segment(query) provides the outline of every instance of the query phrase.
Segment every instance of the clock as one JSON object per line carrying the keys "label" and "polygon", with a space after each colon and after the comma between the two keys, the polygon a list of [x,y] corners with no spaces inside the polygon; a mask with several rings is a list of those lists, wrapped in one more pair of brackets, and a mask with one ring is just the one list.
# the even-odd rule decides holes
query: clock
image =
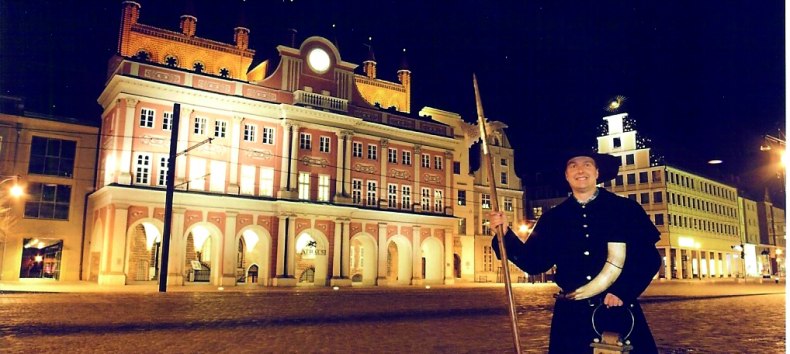
{"label": "clock", "polygon": [[310,69],[317,73],[321,74],[326,72],[329,68],[331,62],[330,58],[328,54],[324,49],[320,48],[315,48],[308,53],[307,60]]}

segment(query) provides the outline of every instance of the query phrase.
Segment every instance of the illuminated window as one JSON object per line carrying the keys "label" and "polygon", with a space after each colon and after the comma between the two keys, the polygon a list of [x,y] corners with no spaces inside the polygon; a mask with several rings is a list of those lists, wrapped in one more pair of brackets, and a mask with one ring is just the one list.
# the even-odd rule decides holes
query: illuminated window
{"label": "illuminated window", "polygon": [[483,249],[483,271],[490,272],[494,271],[493,270],[493,248],[490,246],[484,246]]}
{"label": "illuminated window", "polygon": [[430,197],[431,199],[430,193],[431,193],[429,188],[422,188],[421,193],[421,206],[423,211],[430,211],[431,204]]}
{"label": "illuminated window", "polygon": [[388,207],[391,208],[396,208],[397,206],[397,195],[398,185],[394,184],[389,184],[388,187]]}
{"label": "illuminated window", "polygon": [[298,176],[298,198],[302,200],[308,200],[310,197],[310,173],[306,172],[300,172]]}
{"label": "illuminated window", "polygon": [[157,181],[158,179],[158,185],[161,186],[166,186],[167,180],[168,167],[168,163],[169,157],[165,156],[161,156],[159,160],[158,176]]}
{"label": "illuminated window", "polygon": [[25,218],[68,220],[71,194],[71,186],[46,183],[40,183],[30,182],[27,187],[28,192],[25,204]]}
{"label": "illuminated window", "polygon": [[539,219],[542,215],[542,207],[533,207],[533,214],[535,218],[535,219]]}
{"label": "illuminated window", "polygon": [[190,157],[189,162],[189,177],[188,190],[198,190],[200,191],[205,190],[206,160],[202,159],[203,158]]}
{"label": "illuminated window", "polygon": [[368,154],[367,158],[371,160],[377,160],[377,146],[375,145],[369,144],[368,147]]}
{"label": "illuminated window", "polygon": [[411,209],[411,186],[407,185],[403,185],[401,189],[401,208],[404,209]]}
{"label": "illuminated window", "polygon": [[378,206],[377,187],[377,182],[375,181],[369,180],[367,182],[366,201],[366,205],[371,206]]}
{"label": "illuminated window", "polygon": [[300,133],[300,149],[304,149],[309,150],[312,148],[312,144],[311,135],[307,133]]}
{"label": "illuminated window", "polygon": [[153,128],[154,124],[154,121],[155,111],[150,109],[143,108],[142,110],[141,108],[140,121],[140,126],[142,127],[149,128]]}
{"label": "illuminated window", "polygon": [[411,152],[409,151],[403,151],[402,154],[402,163],[405,165],[410,166],[411,164]]}
{"label": "illuminated window", "polygon": [[272,197],[274,188],[274,168],[263,168],[263,166],[260,170],[260,176],[259,195],[262,196]]}
{"label": "illuminated window", "polygon": [[505,211],[512,212],[513,210],[513,198],[507,197],[505,197],[503,203],[503,210]]}
{"label": "illuminated window", "polygon": [[481,227],[482,225],[482,234],[485,235],[489,235],[491,234],[490,223],[489,219],[484,218],[483,217]]}
{"label": "illuminated window", "polygon": [[240,194],[247,195],[254,195],[255,171],[255,166],[249,165],[242,165],[241,167],[240,190]]}
{"label": "illuminated window", "polygon": [[214,137],[220,138],[224,138],[226,137],[227,125],[227,121],[217,120],[215,122]]}
{"label": "illuminated window", "polygon": [[397,163],[397,156],[398,154],[397,149],[392,148],[388,148],[388,162],[391,163]]}
{"label": "illuminated window", "polygon": [[320,152],[329,153],[330,151],[330,137],[325,136],[321,136],[319,139],[319,150]]}
{"label": "illuminated window", "polygon": [[262,142],[265,144],[274,144],[274,140],[275,134],[274,128],[263,127],[263,135]]}
{"label": "illuminated window", "polygon": [[435,189],[434,192],[434,212],[440,213],[444,212],[444,208],[443,191],[439,189]]}
{"label": "illuminated window", "polygon": [[490,209],[491,207],[491,198],[489,194],[487,194],[483,193],[482,195],[481,193],[481,207],[484,209]]}
{"label": "illuminated window", "polygon": [[318,201],[325,201],[323,202],[329,201],[330,195],[330,175],[319,175],[318,196]]}
{"label": "illuminated window", "polygon": [[256,140],[257,126],[252,124],[246,124],[244,125],[244,129],[243,140],[246,141],[253,142]]}
{"label": "illuminated window", "polygon": [[225,183],[226,171],[226,167],[227,163],[225,161],[215,160],[210,161],[210,191],[215,192],[224,193],[226,184]]}
{"label": "illuminated window", "polygon": [[136,155],[135,162],[135,184],[148,185],[150,180],[151,160],[150,154],[145,154],[141,153]]}
{"label": "illuminated window", "polygon": [[466,191],[464,190],[458,190],[457,193],[457,203],[459,206],[463,206],[466,205]]}

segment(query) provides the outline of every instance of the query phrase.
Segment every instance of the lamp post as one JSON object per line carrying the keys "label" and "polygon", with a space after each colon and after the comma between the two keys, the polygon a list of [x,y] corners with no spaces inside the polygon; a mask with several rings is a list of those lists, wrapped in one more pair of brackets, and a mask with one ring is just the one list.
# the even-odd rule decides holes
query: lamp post
{"label": "lamp post", "polygon": [[[11,213],[12,206],[9,198],[17,199],[24,195],[24,191],[23,187],[19,185],[19,176],[0,176],[0,178],[4,178],[0,182],[0,186],[9,181],[15,181],[15,183],[0,196],[0,233],[2,233],[2,253],[0,257],[0,280],[2,280],[5,258],[8,233],[13,225],[13,216]],[[8,201],[8,205],[6,207],[6,201]]]}

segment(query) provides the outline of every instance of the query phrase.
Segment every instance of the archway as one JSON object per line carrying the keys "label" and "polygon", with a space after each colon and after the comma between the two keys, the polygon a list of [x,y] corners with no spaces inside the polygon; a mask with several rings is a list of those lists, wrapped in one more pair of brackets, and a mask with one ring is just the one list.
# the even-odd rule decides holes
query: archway
{"label": "archway", "polygon": [[211,236],[211,232],[204,225],[196,225],[188,232],[185,244],[185,267],[187,275],[185,283],[210,283],[212,278],[212,273],[214,266],[219,260],[214,253],[214,241]]}
{"label": "archway", "polygon": [[443,258],[442,243],[437,239],[433,237],[429,237],[422,242],[421,248],[421,252],[424,264],[423,273],[423,277],[427,283],[439,284],[443,282],[444,265]]}
{"label": "archway", "polygon": [[350,241],[349,262],[349,272],[352,282],[361,285],[375,285],[377,276],[376,271],[377,254],[375,242],[372,236],[363,233],[355,235]]}
{"label": "archway", "polygon": [[390,284],[408,285],[411,283],[412,275],[411,248],[408,240],[401,236],[393,236],[387,246],[387,264],[386,275],[387,279]]}
{"label": "archway", "polygon": [[306,230],[299,235],[295,241],[295,274],[298,285],[310,285],[325,286],[327,281],[328,266],[327,255],[328,243],[325,236],[316,230]]}
{"label": "archway", "polygon": [[132,227],[129,232],[128,258],[127,279],[131,281],[154,281],[158,280],[160,275],[161,243],[162,238],[159,229],[149,221],[143,221]]}
{"label": "archway", "polygon": [[[237,272],[241,271],[249,273],[249,268],[254,264],[257,268],[257,284],[265,285],[269,285],[271,274],[270,268],[271,266],[271,236],[265,228],[257,225],[251,225],[240,230],[238,237],[238,241],[244,243],[245,247],[243,256],[244,260],[243,267],[237,268]],[[251,283],[248,278],[245,283]]]}

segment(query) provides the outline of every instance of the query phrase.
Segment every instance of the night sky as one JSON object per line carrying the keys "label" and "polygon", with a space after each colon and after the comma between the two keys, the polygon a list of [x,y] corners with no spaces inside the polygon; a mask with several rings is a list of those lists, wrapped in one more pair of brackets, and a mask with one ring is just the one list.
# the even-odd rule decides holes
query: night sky
{"label": "night sky", "polygon": [[[403,47],[407,50],[408,64],[412,74],[412,111],[429,106],[460,113],[467,122],[476,120],[471,74],[477,74],[487,117],[509,124],[508,134],[516,150],[517,173],[525,177],[556,163],[557,151],[594,146],[607,101],[619,94],[627,97],[624,108],[636,121],[640,134],[653,140],[652,146],[671,164],[709,175],[727,174],[762,183],[771,180],[771,172],[766,170],[767,153],[759,151],[762,134],[776,135],[785,128],[785,76],[784,1],[662,1],[658,2],[606,1],[377,1],[196,1],[192,3],[198,19],[196,36],[231,43],[234,27],[243,22],[251,31],[251,48],[257,50],[254,64],[276,56],[275,45],[291,43],[287,28],[297,28],[297,45],[308,36],[321,35],[338,44],[343,60],[360,64],[368,53],[364,43],[372,43],[377,61],[379,78],[395,81]],[[3,95],[25,96],[28,110],[97,121],[102,111],[96,101],[104,85],[107,60],[115,53],[122,1],[103,0],[100,5],[84,1],[0,1],[0,89]],[[141,0],[141,23],[178,31],[179,17],[186,8],[183,1]],[[714,158],[725,160],[722,165],[712,166],[704,164]]]}

